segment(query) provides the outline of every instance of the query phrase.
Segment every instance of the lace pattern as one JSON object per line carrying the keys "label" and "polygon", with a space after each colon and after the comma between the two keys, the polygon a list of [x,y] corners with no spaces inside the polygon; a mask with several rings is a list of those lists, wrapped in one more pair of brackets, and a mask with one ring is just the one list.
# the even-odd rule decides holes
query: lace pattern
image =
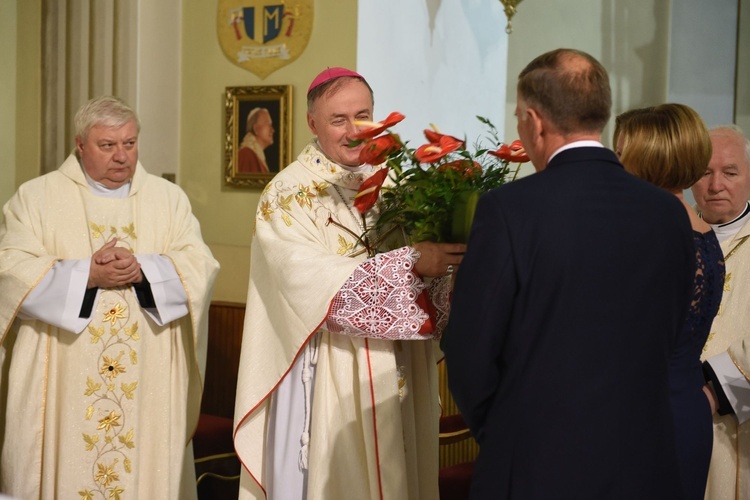
{"label": "lace pattern", "polygon": [[724,281],[725,266],[722,252],[718,241],[713,232],[702,234],[694,231],[694,239],[696,250],[696,269],[694,283],[694,292],[687,318],[685,327],[690,333],[690,337],[699,337],[702,343],[708,335],[711,324],[718,310],[722,294],[722,285]]}
{"label": "lace pattern", "polygon": [[450,311],[451,283],[451,276],[449,275],[434,279],[429,283],[428,291],[432,304],[434,304],[436,314],[435,323],[435,331],[434,338],[440,338],[447,325]]}
{"label": "lace pattern", "polygon": [[420,253],[410,247],[403,247],[386,253],[379,254],[361,263],[333,299],[330,313],[327,320],[327,329],[331,332],[357,337],[364,337],[393,340],[423,340],[433,338],[433,334],[420,334],[420,329],[429,319],[429,314],[416,304],[417,297],[426,287],[425,283],[412,271]]}

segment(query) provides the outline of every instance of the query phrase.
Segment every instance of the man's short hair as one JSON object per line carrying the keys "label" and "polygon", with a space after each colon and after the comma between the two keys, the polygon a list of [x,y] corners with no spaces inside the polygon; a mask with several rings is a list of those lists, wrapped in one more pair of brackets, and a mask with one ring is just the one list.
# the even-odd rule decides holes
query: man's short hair
{"label": "man's short hair", "polygon": [[707,128],[704,122],[695,110],[683,104],[668,103],[652,107],[635,110],[619,115],[616,121],[616,129],[622,140],[621,161],[629,172],[657,186],[670,191],[687,189],[698,181],[705,173],[711,158],[712,147]]}
{"label": "man's short hair", "polygon": [[573,132],[601,132],[609,119],[611,110],[611,92],[607,72],[599,62],[587,53],[573,49],[556,49],[539,56],[529,63],[519,75],[518,92],[527,105],[534,108],[551,122],[564,136]]}
{"label": "man's short hair", "polygon": [[140,132],[140,124],[136,114],[125,102],[118,98],[113,96],[102,96],[90,100],[78,110],[75,116],[75,132],[77,137],[85,141],[91,128],[95,126],[100,126],[118,128],[131,121],[135,122],[138,132]]}
{"label": "man's short hair", "polygon": [[724,125],[719,125],[714,127],[709,130],[709,135],[712,136],[719,135],[724,136],[735,137],[742,142],[744,147],[746,164],[750,167],[750,140],[739,126],[735,124],[728,124]]}
{"label": "man's short hair", "polygon": [[308,112],[313,113],[315,102],[322,97],[329,97],[333,95],[342,87],[345,82],[353,80],[360,81],[365,84],[370,93],[372,99],[374,104],[374,94],[372,89],[368,83],[363,77],[351,76],[344,76],[335,78],[313,88],[307,95],[307,104]]}

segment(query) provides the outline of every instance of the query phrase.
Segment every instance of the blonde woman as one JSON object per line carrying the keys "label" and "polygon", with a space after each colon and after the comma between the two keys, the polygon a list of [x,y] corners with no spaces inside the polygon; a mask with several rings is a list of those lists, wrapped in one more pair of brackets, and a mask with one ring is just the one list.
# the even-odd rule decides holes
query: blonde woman
{"label": "blonde woman", "polygon": [[721,300],[724,277],[724,257],[714,232],[683,199],[683,190],[690,187],[704,175],[711,157],[711,144],[705,124],[694,110],[682,104],[664,104],[658,106],[628,111],[617,117],[614,138],[616,152],[627,171],[674,194],[682,201],[693,228],[696,254],[695,290],[685,321],[682,334],[676,341],[670,360],[670,396],[675,425],[675,435],[684,499],[703,499],[712,448],[712,415],[714,411],[706,392],[711,390],[705,383],[701,366],[700,355]]}

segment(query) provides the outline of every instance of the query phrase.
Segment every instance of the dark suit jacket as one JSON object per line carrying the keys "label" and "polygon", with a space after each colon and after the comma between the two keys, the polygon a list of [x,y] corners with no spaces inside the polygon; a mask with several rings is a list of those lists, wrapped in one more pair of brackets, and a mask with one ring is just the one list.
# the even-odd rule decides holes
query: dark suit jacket
{"label": "dark suit jacket", "polygon": [[692,290],[695,258],[690,220],[676,197],[626,173],[610,149],[585,147],[560,152],[543,171],[491,191],[480,198],[466,254],[457,274],[449,323],[444,342],[450,389],[480,446],[472,487],[472,498],[570,499],[667,499],[680,497],[668,392],[667,369],[670,349],[681,328]]}

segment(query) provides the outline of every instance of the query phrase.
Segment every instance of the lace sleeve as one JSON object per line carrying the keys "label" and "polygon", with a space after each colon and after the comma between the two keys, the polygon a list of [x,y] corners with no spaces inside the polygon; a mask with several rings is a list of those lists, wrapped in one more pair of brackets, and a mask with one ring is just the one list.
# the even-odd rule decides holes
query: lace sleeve
{"label": "lace sleeve", "polygon": [[392,251],[378,255],[361,263],[355,270],[333,299],[327,321],[327,328],[330,332],[352,336],[394,340],[423,340],[433,338],[434,322],[427,310],[431,308],[430,300],[423,293],[427,285],[412,270],[420,254],[411,247],[403,247]]}
{"label": "lace sleeve", "polygon": [[430,283],[428,289],[429,297],[431,302],[434,306],[435,312],[435,338],[441,337],[447,325],[450,309],[450,300],[452,288],[451,283],[451,276],[449,275],[433,279]]}

